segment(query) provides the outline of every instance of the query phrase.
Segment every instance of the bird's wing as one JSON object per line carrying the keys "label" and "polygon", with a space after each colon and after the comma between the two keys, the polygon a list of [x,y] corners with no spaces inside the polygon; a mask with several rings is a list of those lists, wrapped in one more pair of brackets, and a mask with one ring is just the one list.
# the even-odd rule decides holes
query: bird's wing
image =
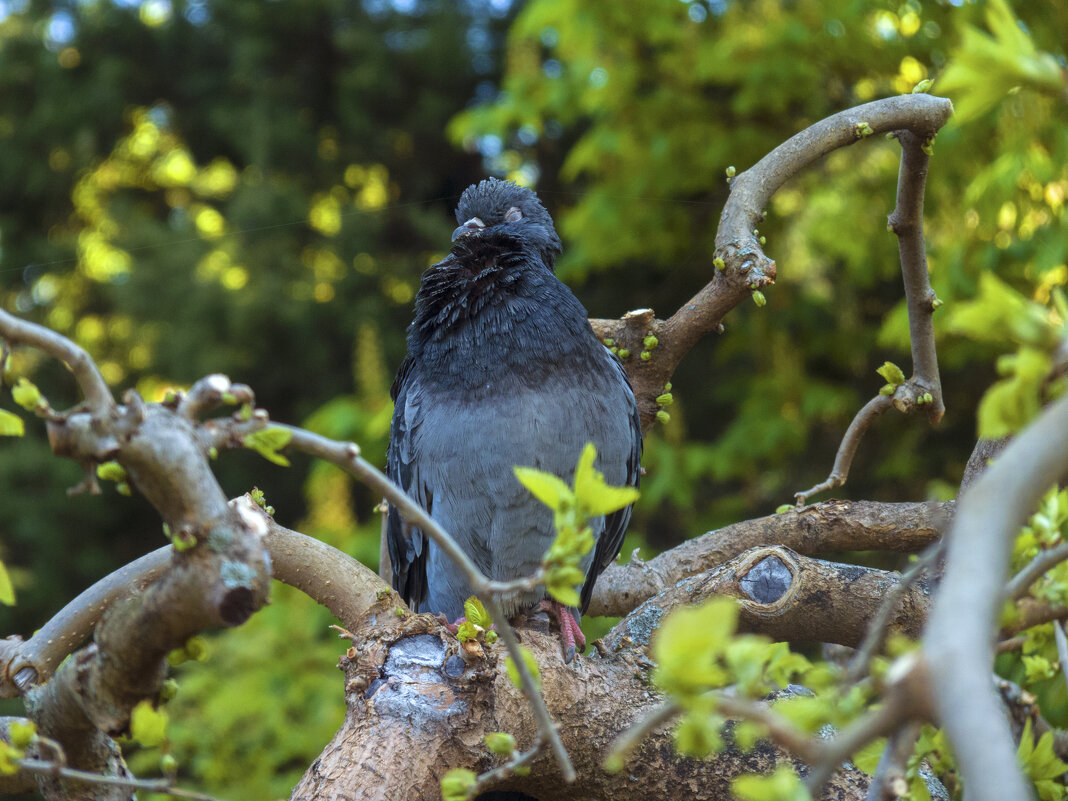
{"label": "bird's wing", "polygon": [[[625,533],[631,516],[632,506],[628,506],[610,514],[605,517],[604,528],[596,544],[594,555],[581,590],[580,611],[584,614],[590,603],[595,583],[598,577],[617,557],[621,549]],[[630,446],[626,468],[626,484],[636,488],[640,485],[641,469],[640,463],[643,447],[640,416],[629,378],[620,360],[613,354],[608,354],[621,382],[626,388],[625,396],[630,404],[628,419],[629,424]]]}
{"label": "bird's wing", "polygon": [[[429,513],[434,499],[421,480],[412,445],[413,436],[421,421],[420,389],[412,371],[414,363],[411,357],[406,357],[398,372],[391,389],[391,395],[395,403],[387,455],[387,475]],[[392,570],[392,585],[414,610],[418,610],[427,593],[426,559],[427,555],[427,540],[423,532],[403,520],[396,506],[389,504],[387,518],[387,540]]]}

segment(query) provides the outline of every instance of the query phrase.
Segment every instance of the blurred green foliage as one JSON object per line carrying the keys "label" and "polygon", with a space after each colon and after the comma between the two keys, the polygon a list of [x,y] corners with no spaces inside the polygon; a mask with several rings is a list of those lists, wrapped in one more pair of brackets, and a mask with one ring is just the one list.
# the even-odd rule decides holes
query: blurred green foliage
{"label": "blurred green foliage", "polygon": [[[337,0],[177,0],[66,2],[0,1],[0,304],[73,337],[92,353],[115,390],[134,387],[151,400],[214,371],[251,385],[274,418],[359,442],[368,458],[382,464],[391,408],[388,392],[420,272],[446,251],[452,206],[462,188],[488,171],[536,185],[566,241],[559,271],[596,317],[649,305],[666,317],[707,281],[728,166],[740,171],[804,126],[853,104],[908,91],[927,78],[962,111],[937,138],[928,181],[925,214],[932,284],[945,305],[935,317],[948,413],[939,429],[888,414],[867,437],[842,496],[897,500],[952,496],[974,440],[979,399],[1001,366],[1010,385],[988,418],[1011,429],[1052,392],[1041,376],[1052,335],[1065,321],[1056,293],[1068,280],[1064,211],[1068,188],[1068,124],[1055,67],[1063,68],[1068,6],[1048,3],[894,2],[651,0],[641,3]],[[761,229],[780,274],[763,307],[746,303],[727,318],[727,335],[698,344],[673,381],[671,416],[646,442],[642,495],[624,548],[662,549],[717,525],[765,513],[825,476],[849,419],[881,386],[874,370],[888,360],[909,371],[907,328],[894,236],[884,233],[898,170],[897,143],[869,140],[830,156],[775,195]],[[213,640],[208,664],[183,667],[167,733],[181,776],[233,799],[282,796],[338,724],[342,707],[341,679],[330,666],[342,646],[325,631],[330,617],[298,594],[279,590],[272,605],[246,626]],[[28,418],[27,437],[0,439],[0,555],[16,587],[18,607],[0,607],[0,633],[28,633],[93,580],[163,542],[156,514],[140,498],[64,496],[82,478],[78,467],[51,457],[38,422]],[[374,564],[378,554],[377,501],[335,468],[298,458],[285,470],[247,452],[223,454],[215,465],[228,493],[262,487],[280,519]],[[64,369],[21,350],[11,359],[10,378],[30,377],[56,409],[77,400]],[[1038,313],[1044,329],[1023,337],[1011,333]]]}

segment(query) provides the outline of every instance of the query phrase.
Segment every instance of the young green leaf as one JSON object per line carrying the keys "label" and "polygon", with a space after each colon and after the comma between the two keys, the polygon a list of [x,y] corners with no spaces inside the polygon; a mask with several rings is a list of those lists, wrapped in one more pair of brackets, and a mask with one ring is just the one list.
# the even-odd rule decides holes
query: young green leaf
{"label": "young green leaf", "polygon": [[15,603],[15,597],[14,588],[7,570],[3,562],[0,560],[0,603],[12,607]]}
{"label": "young green leaf", "polygon": [[878,764],[886,745],[886,738],[879,738],[870,742],[861,749],[853,754],[852,759],[857,768],[870,776],[874,776]]}
{"label": "young green leaf", "polygon": [[516,466],[514,472],[518,480],[540,501],[554,511],[559,512],[574,504],[574,494],[564,481],[554,475],[531,468]]}
{"label": "young green leaf", "polygon": [[632,487],[613,487],[606,484],[602,473],[595,469],[596,449],[593,443],[587,443],[580,456],[575,473],[575,499],[583,514],[590,517],[605,515],[623,508],[637,500],[639,493],[637,489]]}
{"label": "young green leaf", "polygon": [[103,480],[118,482],[126,481],[127,477],[125,469],[116,461],[110,461],[98,465],[96,469],[97,477]]}
{"label": "young green leaf", "polygon": [[471,595],[464,603],[464,609],[466,620],[480,627],[485,630],[488,630],[492,624],[492,619],[482,603],[477,597]]}
{"label": "young green leaf", "polygon": [[471,770],[459,768],[453,768],[446,772],[440,781],[443,801],[467,801],[472,795],[477,783],[477,775]]}
{"label": "young green leaf", "polygon": [[477,639],[479,628],[469,620],[467,620],[459,625],[457,629],[457,637],[460,642]]}
{"label": "young green leaf", "polygon": [[47,404],[37,387],[26,378],[20,377],[17,384],[11,390],[13,400],[24,409],[28,411],[34,411],[38,408]]}
{"label": "young green leaf", "polygon": [[662,623],[654,638],[652,646],[653,657],[658,666],[653,675],[654,682],[668,693],[684,698],[699,694],[709,689],[724,686],[730,679],[729,674],[720,663],[720,659],[735,631],[738,613],[736,602],[731,598],[718,597],[699,606],[680,608],[671,613]]}
{"label": "young green leaf", "polygon": [[11,436],[20,437],[25,435],[24,424],[21,418],[14,414],[0,408],[0,436]]}
{"label": "young green leaf", "polygon": [[493,753],[502,756],[510,756],[516,749],[516,741],[513,735],[503,732],[493,732],[485,735],[484,740],[489,750]]}
{"label": "young green leaf", "polygon": [[810,795],[796,772],[787,765],[781,765],[770,775],[740,775],[732,781],[731,788],[733,795],[742,801],[810,801]]}
{"label": "young green leaf", "polygon": [[36,725],[33,721],[13,719],[8,728],[8,734],[11,745],[18,749],[25,749],[32,743],[36,733]]}
{"label": "young green leaf", "polygon": [[12,775],[16,773],[21,769],[18,763],[25,755],[23,750],[16,748],[5,741],[0,740],[0,775]]}
{"label": "young green leaf", "polygon": [[905,376],[901,368],[892,362],[886,361],[882,367],[878,368],[876,372],[886,381],[895,388],[905,382]]}
{"label": "young green leaf", "polygon": [[724,720],[718,716],[710,715],[701,710],[689,713],[681,720],[674,732],[674,737],[676,749],[681,754],[701,759],[715,751],[719,751],[723,744],[719,730]]}
{"label": "young green leaf", "polygon": [[289,466],[290,464],[287,458],[278,452],[290,442],[292,435],[290,431],[276,426],[272,426],[246,435],[243,442],[244,446],[255,451],[269,461],[282,466]]}
{"label": "young green leaf", "polygon": [[130,728],[132,738],[145,747],[155,747],[161,745],[166,738],[166,729],[168,717],[165,711],[155,709],[148,700],[143,700],[136,705],[131,713]]}

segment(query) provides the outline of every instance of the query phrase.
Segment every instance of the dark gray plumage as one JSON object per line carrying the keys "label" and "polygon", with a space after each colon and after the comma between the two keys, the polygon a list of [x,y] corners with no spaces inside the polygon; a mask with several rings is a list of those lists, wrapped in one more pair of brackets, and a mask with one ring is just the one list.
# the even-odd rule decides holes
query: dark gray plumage
{"label": "dark gray plumage", "polygon": [[[583,306],[553,272],[560,242],[550,217],[532,190],[491,178],[468,188],[460,198],[451,254],[424,273],[408,338],[408,353],[391,388],[395,404],[388,455],[388,474],[439,521],[489,578],[505,581],[534,573],[553,538],[552,514],[515,479],[513,465],[532,466],[570,480],[582,448],[590,440],[598,447],[597,466],[609,484],[638,486],[642,435],[634,396],[622,365],[595,337]],[[463,602],[472,592],[447,557],[389,507],[387,531],[394,587],[417,610],[443,613],[452,621],[463,614]],[[630,516],[630,508],[590,522],[598,543],[588,558],[580,608],[587,609],[596,577],[617,557]],[[547,595],[540,589],[504,600],[509,616],[531,607]]]}

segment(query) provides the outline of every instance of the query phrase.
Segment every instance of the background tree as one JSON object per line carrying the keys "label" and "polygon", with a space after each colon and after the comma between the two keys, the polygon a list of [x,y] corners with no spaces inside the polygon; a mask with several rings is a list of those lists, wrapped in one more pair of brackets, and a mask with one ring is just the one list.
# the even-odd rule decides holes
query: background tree
{"label": "background tree", "polygon": [[[965,72],[984,26],[977,8],[897,6],[646,4],[636,11],[534,1],[520,8],[503,49],[495,6],[347,4],[159,4],[8,8],[0,25],[1,135],[6,131],[0,216],[4,303],[79,339],[115,386],[135,386],[149,398],[217,369],[253,384],[274,416],[361,443],[372,462],[383,447],[389,409],[385,394],[419,273],[443,248],[452,198],[484,168],[532,181],[555,212],[567,245],[562,271],[595,316],[610,317],[641,304],[670,312],[706,279],[727,164],[743,168],[805,124],[857,102],[909,90],[962,45],[956,101],[979,82]],[[762,232],[787,268],[763,312],[733,315],[728,336],[688,357],[676,378],[672,420],[647,443],[647,478],[632,540],[659,549],[699,531],[769,511],[827,475],[841,431],[878,385],[874,367],[908,349],[893,241],[874,248],[898,160],[891,147],[843,150],[775,197]],[[992,105],[978,97],[936,141],[938,180],[929,186],[927,212],[932,283],[952,313],[989,272],[1042,303],[1068,278],[1061,227],[1065,190],[1063,100],[1027,90]],[[190,670],[180,700],[206,713],[218,735],[205,742],[191,709],[174,711],[173,746],[193,771],[233,798],[284,793],[337,724],[342,712],[330,663],[338,645],[322,636],[328,617],[284,595],[247,627],[218,641],[218,673]],[[73,467],[57,475],[38,441],[3,448],[3,554],[20,590],[14,630],[31,628],[87,583],[140,552],[158,518],[143,502],[55,501],[81,477]],[[1014,334],[947,313],[937,318],[949,417],[938,431],[888,416],[865,442],[845,494],[886,500],[952,496],[974,437],[973,408]],[[265,473],[254,468],[279,516],[372,562],[377,554],[376,500],[332,468]],[[1057,51],[1062,8],[1017,8],[1039,49]],[[54,402],[66,391],[54,366],[20,350],[13,371],[32,376]],[[231,457],[218,463],[228,493],[246,490],[252,463]],[[464,157],[442,145],[447,120],[474,96],[492,100],[453,121],[448,133],[470,153]],[[258,703],[285,691],[268,716]]]}

